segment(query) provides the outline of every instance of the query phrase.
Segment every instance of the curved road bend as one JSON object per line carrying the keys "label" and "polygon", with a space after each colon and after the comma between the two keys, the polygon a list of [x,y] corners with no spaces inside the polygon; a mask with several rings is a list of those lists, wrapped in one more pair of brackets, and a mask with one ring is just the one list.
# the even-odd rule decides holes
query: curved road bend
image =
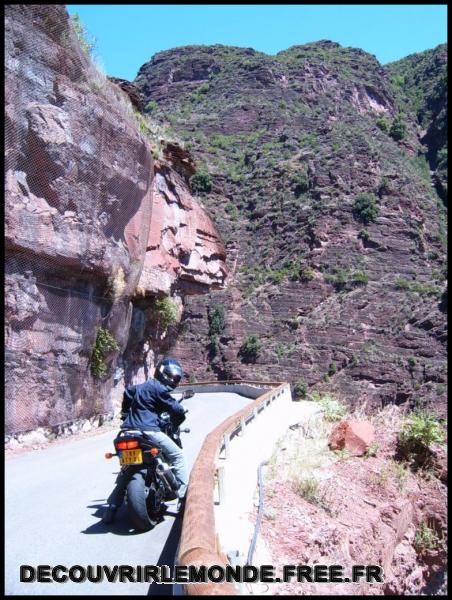
{"label": "curved road bend", "polygon": [[[86,582],[82,583],[20,583],[20,565],[80,566],[95,565],[146,565],[169,564],[177,547],[181,519],[175,519],[175,500],[169,506],[169,513],[156,528],[146,533],[137,533],[130,529],[125,505],[118,512],[116,522],[108,526],[101,522],[101,509],[112,488],[119,465],[117,459],[106,460],[103,453],[113,450],[114,430],[104,434],[32,452],[7,459],[5,479],[6,484],[5,591],[7,595],[143,595],[168,594],[168,586],[152,586],[148,583],[110,583],[104,579],[101,583]],[[215,393],[198,393],[183,403],[190,409],[183,426],[191,427],[191,434],[183,434],[184,449],[190,469],[193,464],[205,437],[212,429],[249,402],[248,398],[231,393],[219,392]]]}

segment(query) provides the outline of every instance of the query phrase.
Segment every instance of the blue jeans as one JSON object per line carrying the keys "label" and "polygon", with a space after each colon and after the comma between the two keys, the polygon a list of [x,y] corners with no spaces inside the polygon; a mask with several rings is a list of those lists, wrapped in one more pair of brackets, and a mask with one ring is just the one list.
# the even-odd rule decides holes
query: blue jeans
{"label": "blue jeans", "polygon": [[183,498],[187,489],[188,479],[188,472],[183,451],[171,438],[161,431],[149,431],[144,433],[148,435],[158,443],[162,449],[163,454],[169,464],[173,469],[174,474],[180,485],[178,492],[179,497]]}

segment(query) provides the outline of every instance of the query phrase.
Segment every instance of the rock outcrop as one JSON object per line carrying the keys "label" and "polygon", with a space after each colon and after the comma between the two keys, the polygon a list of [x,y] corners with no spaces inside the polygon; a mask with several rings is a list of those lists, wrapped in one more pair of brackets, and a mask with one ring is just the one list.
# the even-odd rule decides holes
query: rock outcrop
{"label": "rock outcrop", "polygon": [[[224,246],[212,220],[193,198],[183,177],[172,168],[172,163],[157,161],[155,165],[155,172],[153,194],[152,219],[143,267],[138,286],[143,289],[148,289],[167,294],[176,287],[185,293],[190,294],[221,287],[226,277],[225,259],[226,255]],[[172,154],[167,152],[168,159],[172,159]]]}
{"label": "rock outcrop", "polygon": [[363,456],[375,441],[374,429],[371,423],[366,421],[360,422],[347,420],[339,423],[334,427],[330,434],[328,444],[330,450],[345,450],[354,456]]}
{"label": "rock outcrop", "polygon": [[[156,178],[150,142],[141,131],[128,96],[96,69],[81,49],[64,6],[48,5],[8,5],[6,13],[6,206],[6,432],[11,433],[67,423],[113,411],[112,399],[118,397],[123,381],[120,367],[133,315],[132,301],[138,290],[146,297],[176,292],[181,303],[186,285],[190,294],[224,283],[224,247],[209,217],[190,195],[188,187],[171,165],[170,158],[156,164]],[[116,342],[117,349],[105,352],[106,376],[93,377],[91,357],[100,327],[106,329]],[[153,207],[153,187],[157,191]],[[165,277],[158,278],[159,268]]]}

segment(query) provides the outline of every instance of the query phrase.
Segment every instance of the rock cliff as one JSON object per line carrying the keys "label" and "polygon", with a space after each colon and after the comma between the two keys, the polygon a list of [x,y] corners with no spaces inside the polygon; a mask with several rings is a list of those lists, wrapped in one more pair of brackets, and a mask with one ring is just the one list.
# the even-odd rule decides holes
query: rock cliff
{"label": "rock cliff", "polygon": [[[444,413],[446,393],[446,283],[445,208],[433,185],[422,139],[425,134],[413,112],[406,110],[389,72],[374,57],[358,49],[344,48],[330,41],[292,47],[272,57],[249,49],[220,46],[187,46],[159,53],[141,68],[134,82],[145,96],[145,112],[177,131],[205,175],[204,186],[196,185],[196,192],[213,216],[226,242],[231,277],[228,289],[205,298],[190,298],[185,307],[182,333],[172,351],[187,361],[192,377],[256,378],[292,381],[303,394],[308,389],[329,390],[350,402],[376,408],[389,403],[417,405],[432,403]],[[216,310],[224,315],[221,324],[211,325]]]}
{"label": "rock cliff", "polygon": [[[137,296],[150,307],[155,296],[174,296],[180,308],[185,294],[199,293],[222,285],[226,274],[224,246],[211,220],[192,197],[180,166],[190,160],[167,147],[165,156],[154,164],[151,145],[143,133],[129,97],[135,86],[122,81],[110,82],[91,62],[81,49],[64,7],[48,5],[8,5],[6,12],[6,202],[6,432],[13,433],[45,426],[69,424],[77,420],[111,412],[124,384],[122,365],[134,373],[133,356],[124,355]],[[100,352],[97,372],[93,367],[94,349]]]}

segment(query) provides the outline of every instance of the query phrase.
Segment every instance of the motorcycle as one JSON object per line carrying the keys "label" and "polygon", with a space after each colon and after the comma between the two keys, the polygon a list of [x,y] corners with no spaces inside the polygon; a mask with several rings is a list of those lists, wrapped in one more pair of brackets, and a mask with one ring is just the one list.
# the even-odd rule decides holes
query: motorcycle
{"label": "motorcycle", "polygon": [[[161,520],[166,509],[166,502],[177,498],[179,485],[172,470],[163,457],[161,448],[157,442],[152,440],[152,435],[135,429],[121,429],[114,440],[115,453],[106,453],[105,458],[109,459],[114,456],[118,456],[121,469],[119,477],[124,477],[126,482],[126,495],[129,517],[134,527],[141,531],[147,531],[151,529]],[[182,449],[180,434],[191,432],[188,428],[182,429],[173,422],[168,412],[164,412],[159,415],[162,431],[172,439]],[[114,518],[114,511],[108,508],[102,517],[103,523],[111,523]],[[184,390],[178,402],[193,396],[194,390]]]}

